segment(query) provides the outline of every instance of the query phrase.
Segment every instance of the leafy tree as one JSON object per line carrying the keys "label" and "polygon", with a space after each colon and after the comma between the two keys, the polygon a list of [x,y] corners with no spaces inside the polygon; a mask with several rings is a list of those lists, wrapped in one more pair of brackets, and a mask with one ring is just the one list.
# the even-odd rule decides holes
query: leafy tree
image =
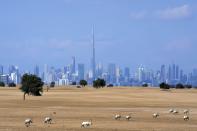
{"label": "leafy tree", "polygon": [[16,87],[16,84],[13,82],[12,82],[7,85],[10,87]]}
{"label": "leafy tree", "polygon": [[23,92],[24,92],[24,101],[25,99],[25,95],[28,94],[28,95],[41,96],[41,92],[43,92],[43,84],[44,84],[41,79],[42,78],[38,77],[35,75],[24,74],[22,78],[20,90]]}
{"label": "leafy tree", "polygon": [[77,84],[74,80],[71,84],[72,85],[76,85]]}
{"label": "leafy tree", "polygon": [[80,83],[80,85],[85,87],[87,85],[87,81],[85,80],[80,80],[79,85]]}
{"label": "leafy tree", "polygon": [[93,87],[98,88],[102,87],[103,88],[106,84],[105,80],[103,79],[98,78],[97,80],[93,81]]}
{"label": "leafy tree", "polygon": [[148,87],[148,84],[146,83],[141,85],[143,86],[141,87]]}
{"label": "leafy tree", "polygon": [[0,82],[0,87],[5,87],[5,83],[4,82]]}
{"label": "leafy tree", "polygon": [[55,87],[55,82],[51,82],[50,85],[50,87]]}
{"label": "leafy tree", "polygon": [[176,85],[176,89],[184,89],[186,87],[182,86],[184,85],[180,83]]}
{"label": "leafy tree", "polygon": [[185,88],[191,89],[192,87],[192,85],[185,85]]}
{"label": "leafy tree", "polygon": [[160,84],[160,88],[163,89],[170,89],[170,86],[167,84],[163,82],[163,83]]}

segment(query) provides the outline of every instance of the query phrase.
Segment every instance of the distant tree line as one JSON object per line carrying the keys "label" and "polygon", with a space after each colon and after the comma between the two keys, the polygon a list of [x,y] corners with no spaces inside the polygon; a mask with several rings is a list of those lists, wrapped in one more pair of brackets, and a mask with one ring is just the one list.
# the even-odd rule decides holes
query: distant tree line
{"label": "distant tree line", "polygon": [[[16,87],[16,84],[14,82],[8,83],[7,87],[8,86],[9,87]],[[3,82],[0,82],[0,87],[5,87],[7,85]]]}
{"label": "distant tree line", "polygon": [[164,83],[162,83],[159,85],[161,89],[168,89],[172,88],[179,89],[191,89],[192,87],[193,86],[188,84],[184,85],[180,83],[179,83],[175,85],[171,85],[163,82]]}

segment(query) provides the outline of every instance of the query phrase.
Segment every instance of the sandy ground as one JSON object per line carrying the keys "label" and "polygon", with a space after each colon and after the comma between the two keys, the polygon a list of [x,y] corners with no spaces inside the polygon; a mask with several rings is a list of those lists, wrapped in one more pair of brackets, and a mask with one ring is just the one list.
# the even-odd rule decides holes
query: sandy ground
{"label": "sandy ground", "polygon": [[[79,89],[72,87],[64,87],[51,89],[48,92],[44,92],[43,96],[38,97],[32,96],[27,96],[25,101],[23,101],[23,93],[19,90],[15,88],[0,88],[0,131],[72,131],[85,130],[90,131],[197,131],[197,89],[189,89],[179,90],[173,89],[169,91],[161,91],[160,89],[148,88],[125,88],[121,87],[117,88],[105,88],[101,89],[83,88]],[[114,115],[118,113],[124,116],[130,114],[132,115],[132,120],[126,121],[124,117],[120,120],[114,120]],[[82,121],[90,120],[92,118],[93,124],[90,128],[82,129],[81,124]],[[183,119],[183,109],[190,109],[190,120],[186,122]],[[43,118],[50,115],[54,121],[50,126],[43,123]],[[34,123],[28,128],[24,126],[24,120],[29,117],[33,119]],[[170,108],[178,109],[180,113],[176,115],[167,113]],[[155,112],[159,112],[161,116],[157,119],[153,119],[151,115]]]}

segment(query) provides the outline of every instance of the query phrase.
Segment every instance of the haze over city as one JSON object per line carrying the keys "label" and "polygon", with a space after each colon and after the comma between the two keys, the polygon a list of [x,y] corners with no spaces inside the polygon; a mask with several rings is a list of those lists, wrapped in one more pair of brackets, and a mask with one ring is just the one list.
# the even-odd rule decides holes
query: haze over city
{"label": "haze over city", "polygon": [[17,65],[23,69],[32,70],[35,64],[42,66],[46,64],[57,67],[61,67],[70,62],[72,55],[76,57],[77,62],[87,64],[89,67],[91,55],[92,26],[95,25],[95,36],[96,58],[97,63],[107,64],[110,63],[115,63],[121,66],[128,66],[134,70],[141,64],[153,69],[159,69],[161,64],[170,64],[175,63],[181,65],[186,71],[190,71],[197,66],[196,59],[196,37],[197,9],[196,11],[197,3],[195,0],[184,0],[176,1],[172,0],[158,1],[141,1],[133,0],[115,1],[93,0],[95,1],[86,0],[82,1],[78,0],[60,0],[56,1],[50,0],[20,0],[16,1],[8,0],[0,1],[0,14],[1,18],[0,25],[0,43],[1,49],[0,56],[1,64],[5,66],[12,64]]}

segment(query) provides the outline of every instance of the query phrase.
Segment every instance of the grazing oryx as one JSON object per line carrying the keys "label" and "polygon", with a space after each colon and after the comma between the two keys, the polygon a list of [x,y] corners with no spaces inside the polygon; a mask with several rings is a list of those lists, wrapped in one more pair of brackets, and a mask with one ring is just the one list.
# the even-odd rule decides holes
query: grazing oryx
{"label": "grazing oryx", "polygon": [[170,109],[169,112],[169,113],[173,113],[174,111],[174,109]]}
{"label": "grazing oryx", "polygon": [[44,119],[44,123],[49,124],[51,124],[52,120],[52,118],[51,117],[47,117]]}
{"label": "grazing oryx", "polygon": [[189,110],[187,109],[186,109],[182,112],[185,114],[189,114]]}
{"label": "grazing oryx", "polygon": [[178,114],[179,113],[176,109],[175,111],[174,109],[173,114]]}
{"label": "grazing oryx", "polygon": [[92,124],[92,120],[88,121],[85,121],[81,123],[81,128],[83,128],[90,127]]}
{"label": "grazing oryx", "polygon": [[182,118],[186,121],[190,120],[189,119],[189,116],[185,116]]}
{"label": "grazing oryx", "polygon": [[155,118],[159,117],[159,113],[155,113],[151,116],[153,116],[153,118]]}
{"label": "grazing oryx", "polygon": [[117,114],[115,116],[115,120],[120,120],[121,119],[121,115]]}
{"label": "grazing oryx", "polygon": [[131,119],[131,115],[130,114],[125,116],[126,120],[130,121],[129,120]]}
{"label": "grazing oryx", "polygon": [[33,123],[32,119],[28,118],[23,122],[25,122],[25,126],[28,127],[29,127],[31,123]]}

